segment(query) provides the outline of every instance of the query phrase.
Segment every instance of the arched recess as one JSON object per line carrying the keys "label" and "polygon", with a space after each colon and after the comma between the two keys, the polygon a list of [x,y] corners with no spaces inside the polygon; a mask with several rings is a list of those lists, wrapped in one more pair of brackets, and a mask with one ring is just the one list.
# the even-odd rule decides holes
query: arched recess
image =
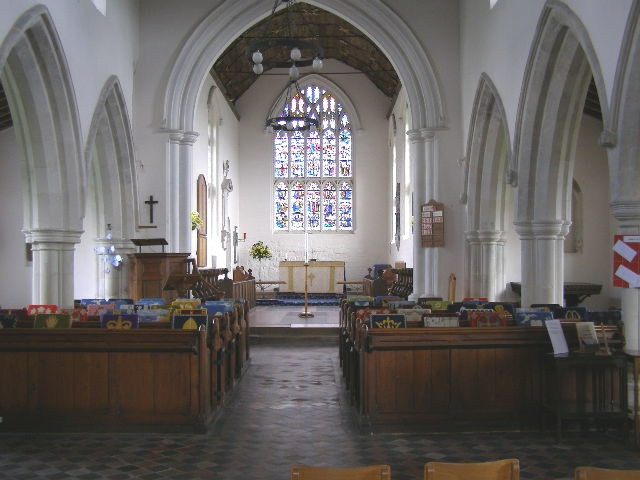
{"label": "arched recess", "polygon": [[[640,156],[640,85],[640,1],[635,0],[631,7],[621,49],[612,96],[612,136],[618,143],[611,146],[609,157],[610,173],[611,211],[618,223],[620,233],[628,235],[640,235],[640,168],[637,163]],[[625,328],[626,348],[631,351],[640,349],[640,288],[620,288],[621,306]]]}
{"label": "arched recess", "polygon": [[610,116],[601,69],[587,31],[574,13],[565,5],[555,1],[548,1],[541,15],[527,65],[517,119],[514,156],[518,173],[518,199],[515,225],[522,244],[522,304],[541,303],[563,303],[564,252],[563,241],[569,226],[575,148],[587,90],[592,75],[599,93],[604,129],[608,130]]}
{"label": "arched recess", "polygon": [[46,7],[38,5],[25,12],[12,27],[0,48],[0,80],[4,86],[15,127],[16,138],[22,154],[24,191],[23,226],[26,241],[32,244],[33,262],[31,299],[33,303],[49,303],[65,306],[73,306],[73,282],[74,244],[78,243],[82,230],[86,176],[81,150],[80,130],[76,104],[68,67],[57,32]]}
{"label": "arched recess", "polygon": [[[101,92],[92,120],[85,149],[85,154],[90,188],[87,194],[87,208],[94,208],[95,212],[87,213],[87,218],[95,219],[95,225],[87,225],[87,230],[96,233],[96,238],[104,239],[107,225],[111,226],[112,240],[108,243],[115,246],[120,253],[134,252],[131,241],[135,233],[138,199],[133,144],[129,117],[121,86],[117,78],[113,75],[106,82]],[[98,295],[108,298],[121,298],[126,295],[127,272],[112,270],[107,279],[98,274]],[[105,285],[101,286],[103,280]]]}
{"label": "arched recess", "polygon": [[468,191],[466,236],[467,250],[467,291],[465,296],[480,297],[487,297],[492,300],[498,300],[505,287],[504,260],[504,239],[506,208],[509,187],[507,169],[511,155],[510,142],[504,107],[494,85],[486,74],[482,74],[476,94],[467,145],[468,171]]}

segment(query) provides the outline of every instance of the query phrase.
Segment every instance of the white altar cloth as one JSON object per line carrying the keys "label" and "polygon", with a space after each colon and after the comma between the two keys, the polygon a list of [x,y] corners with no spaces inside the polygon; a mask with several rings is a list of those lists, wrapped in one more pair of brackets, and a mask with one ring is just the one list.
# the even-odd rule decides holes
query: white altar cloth
{"label": "white altar cloth", "polygon": [[[344,280],[345,262],[341,261],[310,261],[308,265],[308,283],[307,288],[308,293],[331,293],[342,294],[344,285],[336,283]],[[287,282],[280,287],[280,292],[289,292],[304,293],[305,289],[305,263],[302,261],[281,261],[279,264],[279,280]]]}

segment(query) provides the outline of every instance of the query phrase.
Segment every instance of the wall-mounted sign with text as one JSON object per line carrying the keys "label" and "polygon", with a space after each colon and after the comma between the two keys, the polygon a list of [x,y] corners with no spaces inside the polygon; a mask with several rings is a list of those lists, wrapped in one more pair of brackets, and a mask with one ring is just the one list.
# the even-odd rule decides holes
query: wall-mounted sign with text
{"label": "wall-mounted sign with text", "polygon": [[618,287],[633,288],[640,288],[640,235],[614,235],[613,258],[613,285]]}

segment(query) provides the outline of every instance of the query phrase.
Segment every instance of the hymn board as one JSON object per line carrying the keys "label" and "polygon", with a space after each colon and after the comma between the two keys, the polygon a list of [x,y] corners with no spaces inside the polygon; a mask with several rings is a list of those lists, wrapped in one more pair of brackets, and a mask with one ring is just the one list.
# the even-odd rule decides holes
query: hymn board
{"label": "hymn board", "polygon": [[444,208],[443,204],[431,199],[428,203],[421,205],[420,218],[422,243],[422,247],[444,247]]}

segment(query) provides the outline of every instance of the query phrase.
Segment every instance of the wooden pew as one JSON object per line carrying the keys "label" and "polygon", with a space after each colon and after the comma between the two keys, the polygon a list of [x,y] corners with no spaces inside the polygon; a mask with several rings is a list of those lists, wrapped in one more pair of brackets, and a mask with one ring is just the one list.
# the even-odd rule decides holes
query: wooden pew
{"label": "wooden pew", "polygon": [[5,366],[0,372],[0,414],[3,418],[0,430],[44,430],[59,431],[79,429],[97,431],[183,431],[204,432],[218,409],[212,384],[212,345],[220,340],[215,332],[161,328],[144,328],[123,331],[93,328],[46,329],[15,328],[0,330],[0,361]]}
{"label": "wooden pew", "polygon": [[[469,429],[522,429],[539,428],[543,419],[543,404],[544,354],[553,350],[545,327],[480,327],[369,329],[366,324],[360,324],[355,347],[359,356],[359,369],[357,405],[361,421],[373,425],[399,425],[441,429],[445,431]],[[574,322],[563,322],[563,330],[572,351],[578,349]],[[621,348],[621,339],[615,337],[613,326],[608,328],[612,347]]]}

